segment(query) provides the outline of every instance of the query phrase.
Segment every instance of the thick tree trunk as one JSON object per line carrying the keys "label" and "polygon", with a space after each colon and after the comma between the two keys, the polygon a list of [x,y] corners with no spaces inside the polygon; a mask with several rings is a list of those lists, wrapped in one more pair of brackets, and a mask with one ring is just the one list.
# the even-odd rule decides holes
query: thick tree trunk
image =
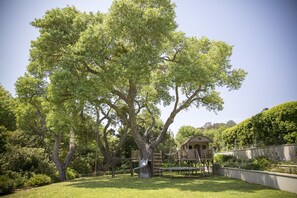
{"label": "thick tree trunk", "polygon": [[[130,86],[128,96],[125,101],[127,101],[129,118],[128,118],[130,126],[131,131],[134,139],[140,150],[141,154],[141,160],[145,160],[148,159],[148,163],[147,165],[139,170],[139,177],[142,178],[148,178],[153,176],[152,174],[152,170],[151,163],[149,163],[151,160],[153,150],[152,148],[146,140],[146,137],[142,137],[139,132],[137,124],[137,114],[135,110],[135,102],[134,102],[136,97],[137,91],[135,84],[131,81],[130,82]],[[141,162],[142,161],[138,162],[141,163]],[[141,166],[141,164],[138,165]]]}
{"label": "thick tree trunk", "polygon": [[[178,86],[175,87],[175,98],[176,96],[174,107],[171,112],[165,123],[161,132],[155,140],[149,143],[146,137],[149,128],[146,131],[144,137],[140,134],[137,123],[137,115],[140,111],[135,111],[135,101],[137,94],[137,89],[135,84],[132,79],[129,82],[129,91],[127,97],[124,94],[117,92],[118,96],[126,102],[128,106],[128,112],[129,116],[128,120],[133,137],[140,150],[142,155],[142,159],[147,159],[151,160],[152,154],[153,149],[157,147],[163,139],[169,127],[173,122],[177,114],[182,110],[186,108],[193,102],[194,98],[199,92],[202,88],[198,88],[193,94],[180,104],[179,101],[179,93]],[[146,166],[140,169],[140,177],[143,178],[152,177],[152,170],[151,163]],[[149,108],[146,109],[150,112]],[[152,125],[150,127],[153,127],[153,123]],[[154,118],[153,121],[154,123]]]}
{"label": "thick tree trunk", "polygon": [[148,162],[148,165],[145,167],[141,169],[140,168],[139,178],[149,178],[153,176],[151,162]]}
{"label": "thick tree trunk", "polygon": [[67,180],[66,174],[67,170],[67,166],[66,168],[61,164],[60,163],[57,167],[57,163],[56,165],[59,173],[59,178],[61,182],[62,180],[62,182]]}
{"label": "thick tree trunk", "polygon": [[153,152],[151,148],[150,149],[149,145],[146,145],[144,150],[141,150],[141,157],[142,161],[144,159],[148,159],[148,163],[147,166],[144,167],[140,169],[139,173],[139,177],[142,178],[149,178],[153,176],[152,169],[152,165],[151,160]]}
{"label": "thick tree trunk", "polygon": [[72,128],[70,132],[69,143],[69,150],[67,154],[66,158],[64,162],[64,164],[67,170],[68,165],[69,165],[72,158],[75,152],[75,134]]}
{"label": "thick tree trunk", "polygon": [[116,176],[115,172],[116,158],[112,157],[111,160],[111,170],[112,178],[115,178]]}
{"label": "thick tree trunk", "polygon": [[[108,149],[104,146],[101,140],[99,134],[98,136],[99,132],[97,130],[96,132],[97,136],[96,143],[97,141],[97,145],[103,157],[103,161],[102,163],[105,167],[106,168],[109,170],[110,162],[110,153]],[[107,137],[102,137],[105,138]]]}
{"label": "thick tree trunk", "polygon": [[55,135],[55,140],[53,154],[53,160],[57,168],[59,173],[59,177],[60,181],[66,181],[66,174],[68,166],[75,151],[75,135],[73,130],[71,130],[70,133],[69,150],[66,157],[64,162],[61,162],[60,158],[59,157],[59,149],[61,141],[61,135]]}

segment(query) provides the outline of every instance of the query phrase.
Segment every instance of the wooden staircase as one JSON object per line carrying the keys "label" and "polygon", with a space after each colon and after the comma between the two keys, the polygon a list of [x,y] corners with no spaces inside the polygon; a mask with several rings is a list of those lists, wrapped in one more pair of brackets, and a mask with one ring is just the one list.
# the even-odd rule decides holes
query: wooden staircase
{"label": "wooden staircase", "polygon": [[162,152],[157,152],[159,153],[153,153],[152,168],[153,166],[153,176],[161,176],[161,170],[160,170],[162,163]]}

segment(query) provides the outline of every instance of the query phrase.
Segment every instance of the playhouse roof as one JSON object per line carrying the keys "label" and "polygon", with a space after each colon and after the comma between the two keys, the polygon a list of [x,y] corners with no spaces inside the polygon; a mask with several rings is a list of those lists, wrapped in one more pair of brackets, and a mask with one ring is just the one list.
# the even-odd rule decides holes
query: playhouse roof
{"label": "playhouse roof", "polygon": [[212,142],[208,137],[204,136],[195,136],[191,138],[190,138],[184,143],[180,146],[183,146],[188,143],[197,143],[208,142]]}

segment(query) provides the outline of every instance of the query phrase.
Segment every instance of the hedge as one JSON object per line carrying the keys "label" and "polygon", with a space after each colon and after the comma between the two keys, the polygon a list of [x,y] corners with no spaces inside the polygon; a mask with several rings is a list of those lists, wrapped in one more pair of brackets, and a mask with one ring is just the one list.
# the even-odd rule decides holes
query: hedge
{"label": "hedge", "polygon": [[242,148],[247,147],[252,145],[257,146],[264,146],[275,145],[280,144],[293,143],[297,142],[297,101],[293,101],[291,102],[287,102],[267,110],[261,112],[252,117],[247,119],[235,126],[231,128],[226,129],[222,134],[223,140],[227,149]]}

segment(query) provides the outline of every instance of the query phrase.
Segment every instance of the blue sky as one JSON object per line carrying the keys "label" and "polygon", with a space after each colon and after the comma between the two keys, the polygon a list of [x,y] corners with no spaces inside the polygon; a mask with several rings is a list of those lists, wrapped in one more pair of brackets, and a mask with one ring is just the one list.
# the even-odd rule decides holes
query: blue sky
{"label": "blue sky", "polygon": [[[179,114],[170,128],[175,134],[181,125],[203,126],[205,122],[226,122],[231,119],[238,123],[266,108],[270,108],[285,102],[297,100],[297,2],[293,0],[176,0],[176,20],[179,25],[178,29],[185,32],[187,36],[194,36],[198,38],[205,36],[214,40],[222,40],[233,46],[233,54],[230,60],[234,68],[242,68],[249,73],[240,90],[229,92],[225,89],[219,89],[225,102],[223,111],[215,113],[193,108]],[[83,0],[79,1],[55,0],[0,0],[0,83],[14,95],[14,84],[18,77],[24,75],[29,57],[30,41],[35,39],[38,35],[38,30],[31,26],[30,22],[43,16],[46,10],[57,7],[61,8],[71,4],[83,11],[98,11],[107,12],[111,2],[106,0]],[[169,108],[164,108],[161,115],[164,120],[169,113]]]}

